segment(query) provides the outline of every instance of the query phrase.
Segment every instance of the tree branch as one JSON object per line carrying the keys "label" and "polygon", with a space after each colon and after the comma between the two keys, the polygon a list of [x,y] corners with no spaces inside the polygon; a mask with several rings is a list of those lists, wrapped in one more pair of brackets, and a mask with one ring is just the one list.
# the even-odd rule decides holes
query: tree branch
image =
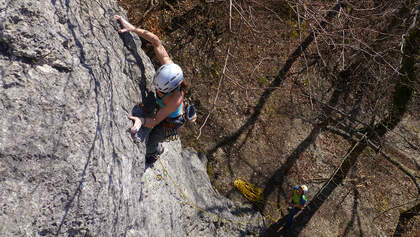
{"label": "tree branch", "polygon": [[225,58],[225,62],[223,70],[219,80],[218,87],[211,111],[208,114],[205,120],[202,125],[199,129],[199,134],[196,139],[198,140],[200,138],[202,131],[202,129],[205,125],[211,114],[215,109],[216,108],[216,104],[220,90],[223,78],[224,78],[225,73],[229,56],[230,46],[227,51],[226,57]]}

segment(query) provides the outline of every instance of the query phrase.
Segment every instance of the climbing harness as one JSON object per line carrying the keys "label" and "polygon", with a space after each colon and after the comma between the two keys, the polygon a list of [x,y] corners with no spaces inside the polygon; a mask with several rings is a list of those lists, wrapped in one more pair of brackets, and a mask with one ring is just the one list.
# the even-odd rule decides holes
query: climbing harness
{"label": "climbing harness", "polygon": [[195,109],[193,105],[188,105],[188,102],[184,101],[184,106],[186,106],[185,110],[182,114],[175,118],[166,118],[162,123],[162,127],[164,128],[165,136],[165,141],[173,141],[179,138],[178,134],[177,133],[177,129],[179,128],[187,122],[195,122],[197,116],[196,115]]}
{"label": "climbing harness", "polygon": [[170,141],[174,141],[178,139],[179,137],[177,133],[177,130],[172,128],[165,128],[164,126],[164,133],[165,133],[164,137],[164,141],[168,142]]}

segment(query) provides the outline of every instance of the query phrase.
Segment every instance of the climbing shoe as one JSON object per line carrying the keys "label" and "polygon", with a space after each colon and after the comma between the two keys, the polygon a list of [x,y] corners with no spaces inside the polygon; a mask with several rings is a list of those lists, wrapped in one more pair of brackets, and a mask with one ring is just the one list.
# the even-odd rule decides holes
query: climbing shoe
{"label": "climbing shoe", "polygon": [[150,164],[149,165],[154,163],[154,161],[155,163],[157,159],[156,155],[152,154],[154,155],[150,155],[146,156],[146,159],[145,157],[146,164]]}
{"label": "climbing shoe", "polygon": [[155,153],[150,154],[146,154],[146,155],[145,159],[147,164],[152,164],[157,160],[158,156],[162,154],[164,151],[164,147],[160,145]]}

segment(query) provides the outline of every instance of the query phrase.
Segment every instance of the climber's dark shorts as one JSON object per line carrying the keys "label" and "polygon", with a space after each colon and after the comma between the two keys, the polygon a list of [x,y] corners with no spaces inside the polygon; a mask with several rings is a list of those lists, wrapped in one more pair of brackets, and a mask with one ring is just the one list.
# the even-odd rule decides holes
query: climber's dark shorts
{"label": "climber's dark shorts", "polygon": [[173,139],[177,137],[177,129],[181,127],[185,122],[185,120],[182,116],[178,118],[168,118],[163,121],[152,129],[149,134],[147,145],[146,153],[146,157],[154,154],[159,150],[160,150],[161,142],[165,140],[169,140]]}

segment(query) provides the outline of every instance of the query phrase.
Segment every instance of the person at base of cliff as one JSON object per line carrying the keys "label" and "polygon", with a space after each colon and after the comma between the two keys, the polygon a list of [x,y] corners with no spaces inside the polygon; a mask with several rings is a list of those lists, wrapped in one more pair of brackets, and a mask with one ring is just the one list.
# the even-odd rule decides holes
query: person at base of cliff
{"label": "person at base of cliff", "polygon": [[290,228],[293,223],[294,219],[294,217],[299,211],[303,209],[307,201],[305,194],[308,190],[307,186],[306,185],[303,185],[299,186],[295,186],[291,192],[289,196],[288,200],[292,200],[291,201],[289,205],[290,209],[291,209],[287,217],[287,222],[285,226],[285,230],[286,229]]}
{"label": "person at base of cliff", "polygon": [[[184,96],[190,85],[183,79],[183,72],[181,68],[172,61],[159,38],[155,34],[143,29],[137,28],[118,15],[114,15],[114,19],[120,22],[122,27],[118,33],[133,32],[149,42],[153,45],[155,54],[161,65],[154,77],[153,83],[156,89],[157,102],[159,109],[156,114],[152,117],[145,118],[133,116],[128,116],[129,119],[133,120],[134,124],[130,129],[131,133],[137,133],[142,126],[152,129],[148,140],[146,155],[146,162],[151,163],[156,160],[156,155],[163,154],[163,148],[160,142],[168,136],[165,128],[175,130],[184,124],[185,120],[184,116]],[[195,110],[193,115],[189,115],[188,119],[192,121],[195,120]]]}

